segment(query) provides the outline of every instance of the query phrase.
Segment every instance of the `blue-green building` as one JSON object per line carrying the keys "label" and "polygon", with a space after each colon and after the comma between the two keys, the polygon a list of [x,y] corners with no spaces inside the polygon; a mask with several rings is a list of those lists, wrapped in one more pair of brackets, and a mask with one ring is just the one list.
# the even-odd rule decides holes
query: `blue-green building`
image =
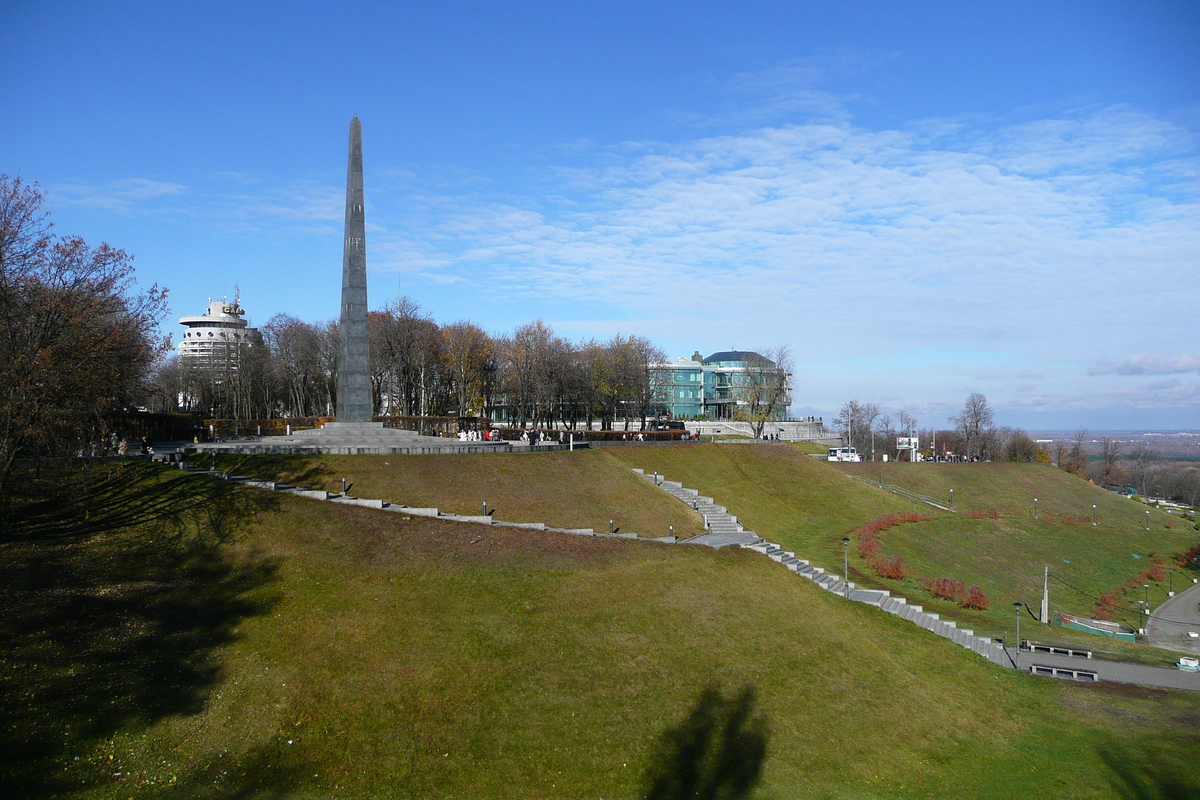
{"label": "blue-green building", "polygon": [[[744,392],[748,372],[765,373],[777,373],[781,370],[775,363],[755,352],[730,350],[715,353],[703,359],[698,351],[690,358],[651,365],[656,400],[655,415],[677,419],[694,419],[704,416],[712,420],[737,418],[738,405],[745,405]],[[779,405],[774,417],[783,420],[791,403],[790,394]],[[780,376],[785,380],[790,376],[785,374]]]}

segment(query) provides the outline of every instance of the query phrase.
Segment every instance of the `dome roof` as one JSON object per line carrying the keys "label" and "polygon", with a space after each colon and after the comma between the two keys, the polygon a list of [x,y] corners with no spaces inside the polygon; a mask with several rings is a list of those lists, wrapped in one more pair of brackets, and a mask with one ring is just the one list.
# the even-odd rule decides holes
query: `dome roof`
{"label": "dome roof", "polygon": [[704,359],[704,363],[719,362],[732,362],[755,363],[765,362],[774,364],[773,362],[754,351],[734,351],[724,351],[715,353]]}

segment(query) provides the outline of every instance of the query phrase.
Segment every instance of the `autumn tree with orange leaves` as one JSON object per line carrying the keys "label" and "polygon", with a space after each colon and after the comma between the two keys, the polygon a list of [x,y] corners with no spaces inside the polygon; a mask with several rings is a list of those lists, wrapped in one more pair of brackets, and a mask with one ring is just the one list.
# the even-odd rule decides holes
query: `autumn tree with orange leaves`
{"label": "autumn tree with orange leaves", "polygon": [[105,432],[107,414],[134,405],[156,360],[169,343],[155,328],[166,312],[166,290],[155,286],[144,292],[136,291],[131,256],[106,244],[91,248],[79,237],[56,237],[42,207],[44,196],[37,186],[0,174],[0,492],[16,457],[22,454],[62,454],[82,439],[97,438]]}

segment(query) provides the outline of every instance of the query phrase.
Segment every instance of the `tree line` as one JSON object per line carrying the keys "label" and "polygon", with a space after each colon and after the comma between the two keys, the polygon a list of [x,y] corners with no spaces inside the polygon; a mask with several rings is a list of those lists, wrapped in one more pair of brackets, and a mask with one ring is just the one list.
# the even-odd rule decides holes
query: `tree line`
{"label": "tree line", "polygon": [[[659,376],[650,366],[666,359],[662,350],[643,337],[618,335],[606,341],[570,342],[540,320],[520,326],[509,335],[492,336],[471,321],[440,325],[410,299],[403,299],[383,310],[368,313],[372,397],[375,415],[483,417],[508,421],[519,426],[589,425],[598,421],[602,429],[612,429],[618,421],[644,429],[654,412]],[[314,417],[333,414],[337,400],[338,322],[313,324],[281,313],[264,324],[248,348],[231,342],[204,363],[172,356],[158,370],[154,379],[154,407],[160,411],[194,411],[225,419],[252,419]]]}
{"label": "tree line", "polygon": [[975,392],[967,397],[960,412],[947,418],[952,427],[921,427],[918,419],[903,409],[893,414],[884,413],[878,404],[853,400],[844,403],[834,421],[836,428],[865,459],[880,458],[886,454],[890,460],[909,457],[896,445],[899,437],[918,437],[924,457],[955,458],[967,460],[994,460],[1050,463],[1052,454],[1048,449],[1038,444],[1023,429],[994,425],[994,412],[985,395]]}

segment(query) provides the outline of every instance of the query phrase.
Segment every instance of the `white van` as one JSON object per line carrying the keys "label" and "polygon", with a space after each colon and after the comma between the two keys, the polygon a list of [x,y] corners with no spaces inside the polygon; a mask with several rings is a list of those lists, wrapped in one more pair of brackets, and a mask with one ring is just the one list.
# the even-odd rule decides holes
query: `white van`
{"label": "white van", "polygon": [[828,448],[827,461],[852,462],[861,462],[862,460],[854,447],[844,447],[842,448]]}

